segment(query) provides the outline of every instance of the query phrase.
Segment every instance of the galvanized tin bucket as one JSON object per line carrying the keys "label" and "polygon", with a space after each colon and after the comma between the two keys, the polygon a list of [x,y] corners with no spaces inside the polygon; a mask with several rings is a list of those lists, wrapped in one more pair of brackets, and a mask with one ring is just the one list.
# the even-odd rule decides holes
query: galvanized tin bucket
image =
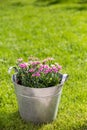
{"label": "galvanized tin bucket", "polygon": [[20,114],[22,118],[23,119],[28,122],[29,121],[31,121],[35,123],[47,123],[53,121],[56,117],[58,110],[58,106],[59,104],[62,91],[62,87],[64,83],[68,76],[67,74],[60,74],[60,75],[62,78],[61,83],[57,86],[46,88],[35,88],[25,87],[16,83],[16,75],[14,75],[12,76],[12,80],[14,84],[16,94],[18,102],[19,110]]}

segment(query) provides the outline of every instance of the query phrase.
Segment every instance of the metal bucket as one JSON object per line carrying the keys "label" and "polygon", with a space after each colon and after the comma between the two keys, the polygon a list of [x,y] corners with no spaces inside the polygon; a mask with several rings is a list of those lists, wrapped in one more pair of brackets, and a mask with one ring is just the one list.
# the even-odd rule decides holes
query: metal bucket
{"label": "metal bucket", "polygon": [[14,85],[17,98],[18,101],[19,111],[22,118],[23,119],[28,122],[29,121],[36,123],[47,123],[53,121],[56,117],[58,110],[58,106],[59,104],[62,91],[62,87],[64,83],[68,76],[67,74],[60,74],[60,75],[62,78],[61,83],[57,86],[45,88],[35,88],[25,87],[16,83],[16,75],[13,75],[12,78]]}

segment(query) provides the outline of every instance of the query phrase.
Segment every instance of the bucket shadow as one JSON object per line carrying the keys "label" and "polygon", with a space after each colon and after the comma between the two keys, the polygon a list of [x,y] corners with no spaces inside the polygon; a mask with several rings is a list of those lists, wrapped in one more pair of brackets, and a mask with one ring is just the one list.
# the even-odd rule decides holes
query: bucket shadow
{"label": "bucket shadow", "polygon": [[87,0],[84,0],[82,1],[77,2],[80,4],[87,4]]}
{"label": "bucket shadow", "polygon": [[[34,3],[35,6],[49,6],[57,4],[63,4],[63,3],[68,5],[69,7],[68,3],[77,3],[77,5],[80,4],[80,5],[84,5],[85,4],[86,5],[87,4],[87,0],[86,0],[79,2],[71,2],[73,1],[69,2],[65,2],[64,0],[36,0]],[[85,10],[87,8],[83,7],[81,8],[78,9],[80,10]]]}
{"label": "bucket shadow", "polygon": [[[26,129],[30,128],[31,125],[31,129],[33,125],[33,124],[29,122],[30,123],[27,123],[23,120],[22,119],[20,116],[19,112],[17,110],[16,112],[8,114],[7,113],[3,113],[2,116],[1,118],[0,116],[0,130],[21,130],[25,128],[28,128]],[[32,129],[32,130],[33,130],[34,129]]]}
{"label": "bucket shadow", "polygon": [[[45,123],[41,124],[35,124],[31,122],[27,123],[23,120],[22,119],[20,116],[18,111],[8,114],[6,113],[0,114],[0,130],[24,130],[22,129],[26,130],[24,129],[29,130],[36,130],[36,129],[38,130],[41,129],[39,130],[43,129],[47,124],[43,124]],[[76,128],[73,126],[70,127],[70,129],[75,130],[87,130],[87,122],[86,120],[82,126],[76,126]],[[44,127],[42,126],[44,125]]]}
{"label": "bucket shadow", "polygon": [[61,0],[36,0],[34,3],[35,6],[49,6],[61,3]]}
{"label": "bucket shadow", "polygon": [[[18,124],[20,124],[20,122],[23,122],[21,120],[18,112],[10,113],[10,114],[9,113],[0,113],[0,130],[10,130],[10,129],[14,129],[16,127],[15,125],[18,123]],[[20,129],[20,125],[18,125],[19,128],[18,129]],[[19,120],[20,119],[20,120]],[[20,122],[19,121],[20,121]]]}
{"label": "bucket shadow", "polygon": [[[43,124],[36,124],[32,122],[25,122],[20,116],[19,112],[17,111],[12,113],[7,114],[7,113],[0,114],[0,130],[23,130],[24,129],[29,130],[27,129],[31,130],[35,130],[38,129],[38,130],[42,128],[43,126]],[[45,123],[44,125],[46,125]]]}
{"label": "bucket shadow", "polygon": [[84,5],[80,6],[76,6],[68,7],[70,6],[65,7],[65,10],[69,10],[82,11],[87,11],[87,6],[82,6]]}
{"label": "bucket shadow", "polygon": [[10,5],[13,7],[22,7],[26,6],[26,4],[21,2],[15,2]]}
{"label": "bucket shadow", "polygon": [[72,130],[87,130],[87,122],[86,120],[82,126],[78,126],[75,128],[71,127],[74,129]]}

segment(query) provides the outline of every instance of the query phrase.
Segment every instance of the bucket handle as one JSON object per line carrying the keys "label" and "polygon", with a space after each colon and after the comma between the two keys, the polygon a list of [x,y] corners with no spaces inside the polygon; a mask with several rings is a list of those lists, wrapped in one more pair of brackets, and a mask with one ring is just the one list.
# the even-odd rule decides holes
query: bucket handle
{"label": "bucket handle", "polygon": [[8,70],[9,75],[10,74],[12,70],[13,68],[15,72],[18,72],[18,70],[15,66],[11,66]]}
{"label": "bucket handle", "polygon": [[67,74],[63,74],[62,77],[61,84],[65,84],[64,83],[67,79],[69,75]]}

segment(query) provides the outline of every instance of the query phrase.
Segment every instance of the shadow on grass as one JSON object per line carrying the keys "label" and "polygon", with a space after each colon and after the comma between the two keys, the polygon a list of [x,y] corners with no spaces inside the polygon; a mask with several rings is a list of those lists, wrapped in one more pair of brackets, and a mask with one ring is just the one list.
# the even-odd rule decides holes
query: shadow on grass
{"label": "shadow on grass", "polygon": [[87,6],[82,6],[84,5],[80,6],[74,6],[70,7],[70,6],[65,7],[66,10],[70,10],[83,11],[87,11]]}
{"label": "shadow on grass", "polygon": [[34,5],[39,6],[50,6],[56,4],[61,3],[61,0],[36,0],[34,3]]}
{"label": "shadow on grass", "polygon": [[0,130],[28,130],[26,129],[32,130],[36,130],[38,127],[38,129],[42,127],[42,124],[35,124],[31,122],[26,123],[20,116],[19,112],[17,110],[16,112],[8,114],[6,113],[0,113]]}
{"label": "shadow on grass", "polygon": [[[43,127],[47,124],[38,124],[30,123],[32,122],[27,123],[23,120],[22,120],[18,111],[16,111],[16,112],[8,114],[6,113],[0,113],[0,130],[29,130],[27,129],[32,130],[38,130],[42,128],[45,128]],[[75,130],[87,130],[87,122],[86,120],[82,126],[75,126],[77,127],[71,126],[70,129]],[[64,125],[63,123],[63,127],[64,129]],[[67,127],[68,129],[68,126]]]}
{"label": "shadow on grass", "polygon": [[[11,2],[13,3],[8,4],[10,3],[6,4],[7,8],[9,6],[14,9],[15,8],[21,8],[27,6],[27,4],[22,2]],[[0,10],[4,10],[4,7],[2,6],[0,6]]]}
{"label": "shadow on grass", "polygon": [[55,4],[59,4],[63,3],[67,4],[68,3],[73,3],[82,4],[86,4],[87,2],[87,0],[76,2],[70,1],[66,2],[65,0],[36,0],[34,3],[34,5],[39,6],[50,6]]}
{"label": "shadow on grass", "polygon": [[16,126],[19,130],[20,129],[20,125],[22,122],[21,118],[20,117],[18,112],[15,112],[10,114],[4,113],[0,113],[0,130],[11,130],[9,129],[13,130],[12,129],[14,130],[14,127],[16,130]]}
{"label": "shadow on grass", "polygon": [[27,4],[25,4],[21,2],[15,2],[11,4],[13,7],[23,7]]}
{"label": "shadow on grass", "polygon": [[69,10],[82,11],[86,11],[87,9],[87,3],[86,5],[87,1],[80,2],[79,4],[79,1],[76,5],[67,3],[68,2],[64,2],[60,0],[36,0],[34,4],[34,5],[39,6],[50,6],[56,4],[60,4],[58,5],[62,4],[61,5],[65,4],[65,6],[61,6],[62,9]]}
{"label": "shadow on grass", "polygon": [[74,130],[87,130],[87,122],[86,120],[82,126],[78,126],[75,128],[71,128]]}
{"label": "shadow on grass", "polygon": [[87,0],[83,0],[81,1],[77,2],[80,4],[87,4]]}
{"label": "shadow on grass", "polygon": [[69,4],[67,3],[66,5],[62,6],[64,4],[62,2],[55,0],[49,1],[51,0],[44,0],[46,1],[42,0],[39,0],[39,3],[38,0],[36,0],[34,4],[36,6],[40,6],[45,7],[55,4],[59,4],[60,5],[61,4],[60,8],[67,11],[73,11],[71,10],[78,11],[87,11],[87,4],[79,4],[73,5],[75,4]]}

